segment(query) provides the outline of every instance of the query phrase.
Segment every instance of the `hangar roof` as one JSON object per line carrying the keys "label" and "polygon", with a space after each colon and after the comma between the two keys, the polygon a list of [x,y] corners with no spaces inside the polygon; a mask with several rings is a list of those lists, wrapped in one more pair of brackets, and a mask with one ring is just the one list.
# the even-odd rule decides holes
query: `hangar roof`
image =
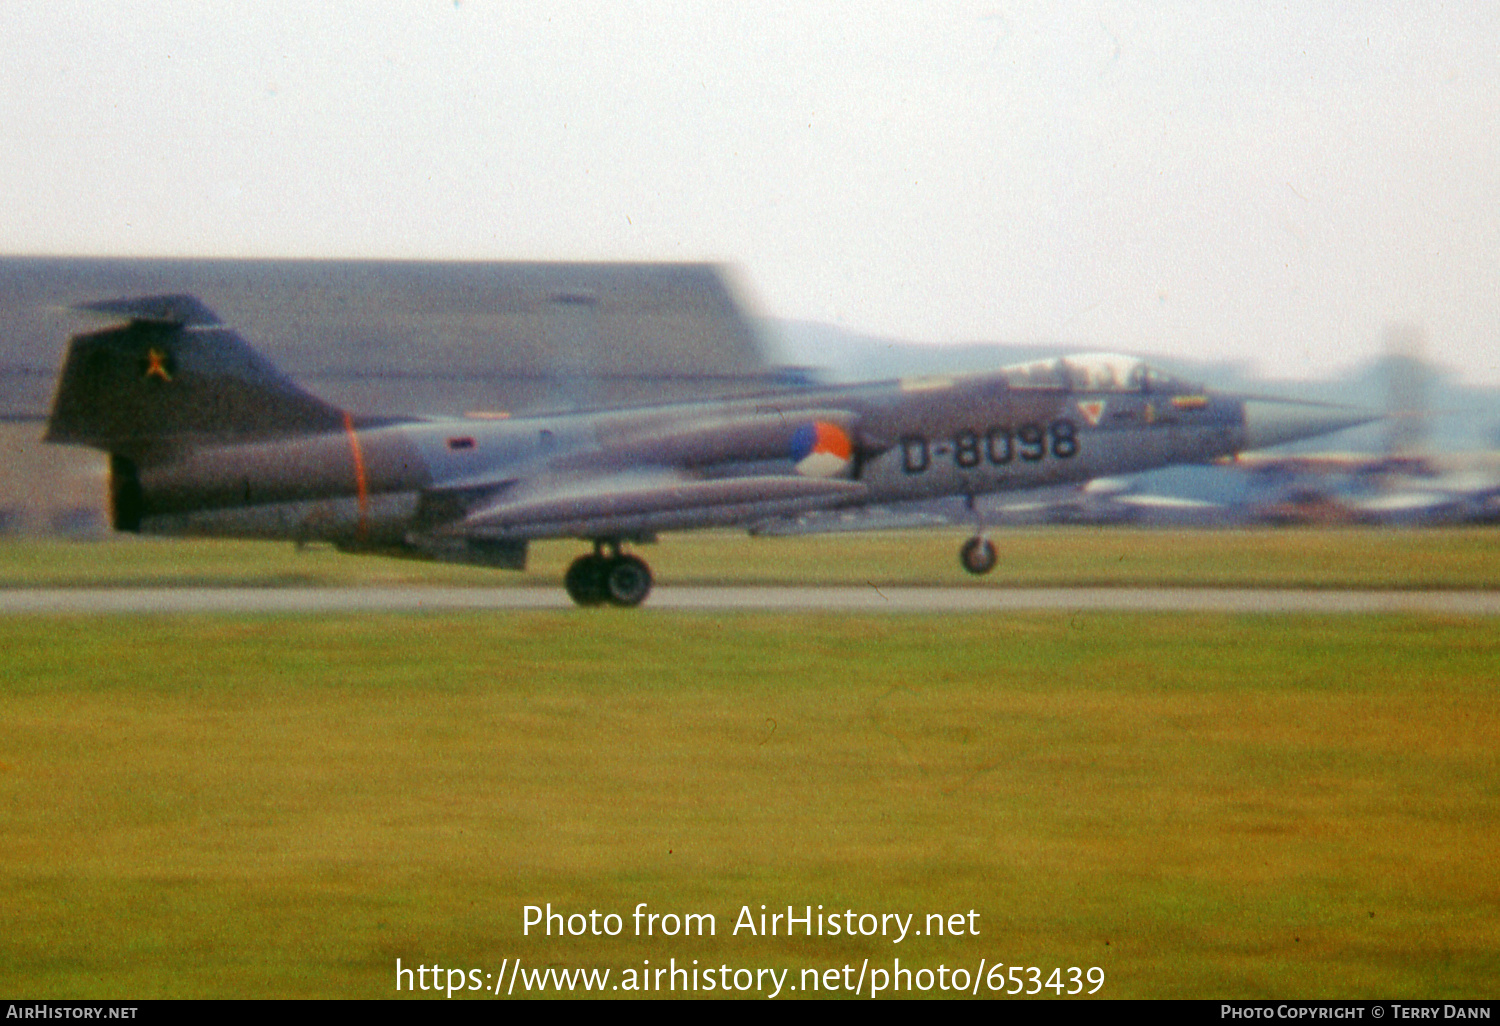
{"label": "hangar roof", "polygon": [[580,405],[614,405],[764,389],[772,376],[757,339],[718,265],[699,264],[156,259],[4,257],[0,267],[0,417],[44,416],[68,336],[94,324],[72,308],[78,304],[133,295],[192,294],[285,371],[331,402],[364,413],[457,414],[475,410],[559,409]]}

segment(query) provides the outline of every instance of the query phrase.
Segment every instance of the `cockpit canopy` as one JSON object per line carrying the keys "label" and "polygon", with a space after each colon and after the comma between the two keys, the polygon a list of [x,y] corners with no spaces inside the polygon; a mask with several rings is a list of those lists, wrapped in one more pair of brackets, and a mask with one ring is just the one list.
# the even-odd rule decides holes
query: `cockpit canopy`
{"label": "cockpit canopy", "polygon": [[1077,392],[1105,392],[1126,393],[1175,392],[1199,390],[1199,386],[1193,385],[1146,364],[1138,358],[1119,354],[1089,353],[1008,366],[1004,370],[1011,388],[1064,389]]}

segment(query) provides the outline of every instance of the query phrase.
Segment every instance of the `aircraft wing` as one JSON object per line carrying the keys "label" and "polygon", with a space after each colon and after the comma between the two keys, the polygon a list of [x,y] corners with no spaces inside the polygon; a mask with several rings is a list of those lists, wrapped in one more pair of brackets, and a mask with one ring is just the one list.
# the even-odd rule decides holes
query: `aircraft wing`
{"label": "aircraft wing", "polygon": [[962,500],[944,500],[940,499],[844,509],[796,511],[772,516],[751,525],[749,534],[770,537],[919,529],[943,527],[970,522],[973,516],[966,514]]}
{"label": "aircraft wing", "polygon": [[[600,425],[597,446],[580,449],[525,467],[503,466],[491,474],[446,481],[428,490],[429,531],[439,537],[521,541],[549,537],[642,537],[661,531],[748,523],[772,517],[861,502],[868,494],[867,486],[846,476],[851,466],[856,416],[845,409],[810,409],[729,416],[699,416],[659,421],[634,419]],[[817,437],[819,432],[842,442],[841,455],[821,464],[818,456],[798,455],[798,439]]]}
{"label": "aircraft wing", "polygon": [[860,500],[868,489],[858,482],[783,475],[762,475],[704,479],[673,469],[615,473],[550,475],[517,483],[498,496],[438,531],[445,536],[519,540],[553,537],[641,537],[661,531],[725,525]]}

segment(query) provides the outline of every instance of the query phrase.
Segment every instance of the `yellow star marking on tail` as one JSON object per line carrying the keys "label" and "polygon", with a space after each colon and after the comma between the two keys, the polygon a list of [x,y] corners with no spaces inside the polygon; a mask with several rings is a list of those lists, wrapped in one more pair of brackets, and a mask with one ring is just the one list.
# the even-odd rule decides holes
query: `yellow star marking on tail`
{"label": "yellow star marking on tail", "polygon": [[149,350],[147,356],[148,364],[144,376],[145,378],[156,377],[165,382],[172,382],[172,377],[166,366],[166,354],[154,348]]}

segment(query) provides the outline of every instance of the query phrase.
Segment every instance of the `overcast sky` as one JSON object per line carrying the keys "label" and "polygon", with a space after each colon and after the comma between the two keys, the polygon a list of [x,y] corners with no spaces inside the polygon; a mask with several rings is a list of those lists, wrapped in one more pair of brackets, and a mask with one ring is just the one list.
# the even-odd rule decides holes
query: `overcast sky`
{"label": "overcast sky", "polygon": [[756,312],[920,341],[1045,341],[1253,363],[1273,375],[1329,374],[1377,354],[1385,324],[1411,322],[1425,330],[1430,357],[1476,382],[1500,383],[1500,4],[1193,2],[505,3],[489,0],[430,2],[50,2],[0,5],[0,253],[718,261],[737,264]]}

